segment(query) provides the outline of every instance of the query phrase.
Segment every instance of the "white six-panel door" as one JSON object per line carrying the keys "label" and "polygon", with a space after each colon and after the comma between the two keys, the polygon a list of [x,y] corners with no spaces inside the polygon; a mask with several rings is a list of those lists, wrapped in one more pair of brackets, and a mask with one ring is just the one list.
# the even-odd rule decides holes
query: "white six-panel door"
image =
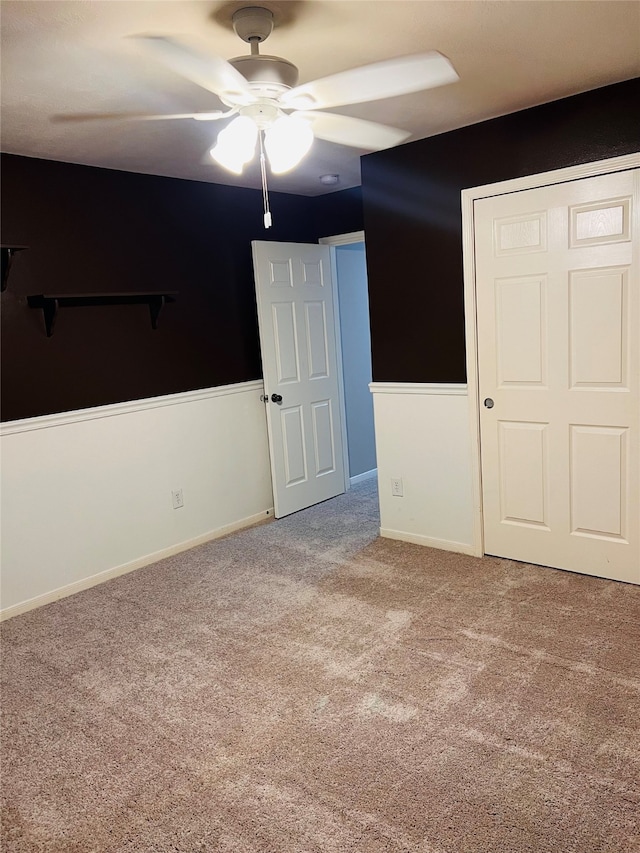
{"label": "white six-panel door", "polygon": [[640,296],[637,234],[633,234],[634,208],[639,202],[640,170],[636,169],[477,200],[474,209],[482,489],[485,553],[631,582],[640,583]]}
{"label": "white six-panel door", "polygon": [[329,246],[322,245],[256,241],[252,242],[265,392],[269,399],[266,405],[276,517],[281,517],[344,492],[345,482],[339,400],[333,295]]}

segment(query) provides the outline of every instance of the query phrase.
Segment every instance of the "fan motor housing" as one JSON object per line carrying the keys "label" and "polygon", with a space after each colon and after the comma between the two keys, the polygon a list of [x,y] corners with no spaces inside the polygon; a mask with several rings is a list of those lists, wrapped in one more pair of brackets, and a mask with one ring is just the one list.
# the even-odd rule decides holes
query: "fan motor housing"
{"label": "fan motor housing", "polygon": [[296,66],[281,57],[265,55],[249,55],[234,58],[229,60],[230,64],[252,84],[252,88],[264,87],[273,89],[277,95],[298,84],[299,72]]}

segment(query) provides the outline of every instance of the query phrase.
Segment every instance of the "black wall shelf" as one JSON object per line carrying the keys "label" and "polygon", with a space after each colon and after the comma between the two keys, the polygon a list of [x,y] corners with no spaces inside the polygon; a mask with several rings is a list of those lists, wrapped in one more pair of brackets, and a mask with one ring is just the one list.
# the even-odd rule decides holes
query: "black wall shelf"
{"label": "black wall shelf", "polygon": [[88,294],[74,294],[32,295],[27,297],[29,308],[42,309],[44,318],[47,337],[52,337],[58,311],[60,308],[114,305],[148,304],[149,308],[152,329],[156,329],[159,314],[164,305],[176,301],[177,292],[152,293],[148,292],[133,293]]}
{"label": "black wall shelf", "polygon": [[7,288],[9,275],[12,264],[15,254],[28,248],[28,246],[22,245],[15,245],[3,244],[0,246],[1,258],[1,278],[0,289],[3,293]]}

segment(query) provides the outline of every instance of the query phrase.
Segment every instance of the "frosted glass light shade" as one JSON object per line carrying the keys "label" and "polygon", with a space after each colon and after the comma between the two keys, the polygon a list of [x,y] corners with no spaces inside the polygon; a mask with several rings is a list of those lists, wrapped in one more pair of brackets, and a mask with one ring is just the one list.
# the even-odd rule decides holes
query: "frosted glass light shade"
{"label": "frosted glass light shade", "polygon": [[251,160],[254,156],[258,133],[258,128],[253,120],[244,116],[238,116],[226,128],[219,133],[216,144],[210,151],[212,158],[223,167],[236,174],[241,174],[245,164]]}
{"label": "frosted glass light shade", "polygon": [[314,138],[309,122],[299,118],[286,116],[278,119],[265,133],[265,148],[273,174],[282,174],[297,166],[310,149]]}

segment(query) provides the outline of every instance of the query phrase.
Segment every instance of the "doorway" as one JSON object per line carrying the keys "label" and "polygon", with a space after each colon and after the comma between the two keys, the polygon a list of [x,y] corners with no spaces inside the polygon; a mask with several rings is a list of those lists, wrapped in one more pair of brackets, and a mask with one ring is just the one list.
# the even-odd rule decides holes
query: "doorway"
{"label": "doorway", "polygon": [[377,471],[374,425],[373,402],[369,387],[372,380],[371,345],[367,273],[364,241],[334,246],[334,259],[337,299],[337,308],[345,415],[347,470],[350,484],[375,476]]}

